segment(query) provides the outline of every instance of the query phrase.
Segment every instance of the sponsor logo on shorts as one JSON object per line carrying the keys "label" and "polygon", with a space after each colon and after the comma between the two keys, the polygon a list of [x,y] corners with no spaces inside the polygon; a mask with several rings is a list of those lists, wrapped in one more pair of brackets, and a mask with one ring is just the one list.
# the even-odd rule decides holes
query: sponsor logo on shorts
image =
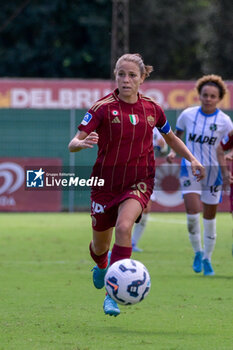
{"label": "sponsor logo on shorts", "polygon": [[93,201],[92,204],[92,212],[95,214],[100,213],[104,213],[104,208],[105,210],[106,205],[102,205]]}

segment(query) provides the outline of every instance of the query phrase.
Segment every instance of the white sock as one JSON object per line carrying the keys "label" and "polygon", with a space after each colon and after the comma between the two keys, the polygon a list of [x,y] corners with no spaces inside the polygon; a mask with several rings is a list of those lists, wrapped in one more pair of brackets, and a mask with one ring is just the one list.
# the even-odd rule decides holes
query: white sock
{"label": "white sock", "polygon": [[196,214],[187,214],[187,224],[189,235],[189,239],[191,243],[193,249],[195,253],[199,251],[202,251],[201,238],[200,219],[200,214],[198,213]]}
{"label": "white sock", "polygon": [[204,259],[206,259],[211,260],[211,256],[213,252],[215,246],[217,234],[216,233],[216,218],[214,219],[208,220],[203,218],[204,234]]}
{"label": "white sock", "polygon": [[143,213],[141,218],[140,222],[135,224],[134,227],[134,229],[132,237],[132,245],[137,246],[137,244],[143,233],[146,227],[146,226],[148,219],[149,214],[147,213]]}

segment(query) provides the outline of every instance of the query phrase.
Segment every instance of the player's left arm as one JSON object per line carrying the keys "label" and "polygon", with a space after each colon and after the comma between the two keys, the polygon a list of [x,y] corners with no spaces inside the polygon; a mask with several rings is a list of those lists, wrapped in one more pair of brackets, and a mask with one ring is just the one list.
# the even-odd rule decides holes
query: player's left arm
{"label": "player's left arm", "polygon": [[197,181],[199,181],[205,177],[205,169],[202,165],[193,155],[189,150],[182,140],[174,134],[172,130],[171,129],[168,133],[163,135],[164,138],[168,145],[177,153],[182,157],[186,159],[191,163],[191,167],[193,175],[197,177]]}

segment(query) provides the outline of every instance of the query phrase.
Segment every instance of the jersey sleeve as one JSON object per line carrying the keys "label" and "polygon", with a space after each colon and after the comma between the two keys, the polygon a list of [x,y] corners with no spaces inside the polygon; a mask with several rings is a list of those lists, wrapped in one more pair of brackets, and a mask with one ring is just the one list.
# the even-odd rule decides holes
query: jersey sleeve
{"label": "jersey sleeve", "polygon": [[185,126],[185,111],[183,111],[179,116],[176,122],[176,129],[180,131],[184,131],[186,127]]}
{"label": "jersey sleeve", "polygon": [[233,134],[229,135],[231,134],[229,134],[223,138],[221,142],[221,145],[224,151],[225,151],[229,150],[233,148]]}
{"label": "jersey sleeve", "polygon": [[103,116],[103,114],[100,109],[96,112],[95,112],[91,109],[85,114],[81,123],[78,127],[79,130],[82,131],[86,132],[88,134],[96,130],[101,123]]}
{"label": "jersey sleeve", "polygon": [[225,135],[227,134],[231,134],[233,130],[233,123],[231,119],[228,115],[226,115],[225,130]]}
{"label": "jersey sleeve", "polygon": [[157,119],[156,126],[160,133],[164,134],[168,134],[170,132],[171,128],[169,122],[168,122],[164,112],[161,107],[160,108],[157,104],[157,113],[158,117]]}

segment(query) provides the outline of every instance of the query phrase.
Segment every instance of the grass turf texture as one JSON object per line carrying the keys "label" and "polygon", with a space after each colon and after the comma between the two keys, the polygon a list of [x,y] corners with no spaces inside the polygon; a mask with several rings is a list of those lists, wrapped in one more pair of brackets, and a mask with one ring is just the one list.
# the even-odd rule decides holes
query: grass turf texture
{"label": "grass turf texture", "polygon": [[152,283],[150,294],[143,302],[133,306],[121,307],[121,315],[116,318],[105,316],[102,309],[104,291],[95,289],[92,284],[92,272],[93,263],[89,257],[88,246],[91,235],[89,214],[84,213],[66,214],[2,214],[0,216],[1,227],[0,240],[0,350],[103,350],[107,349],[186,350],[198,349],[207,350],[232,350],[233,338],[232,328],[233,316],[233,258],[231,254],[232,236],[232,219],[229,213],[219,213],[217,217],[217,229],[218,235],[216,248],[213,257],[213,265],[216,273],[215,277],[205,277],[201,274],[195,274],[191,269],[193,255],[186,231],[185,214],[151,214],[146,232],[139,244],[144,249],[143,253],[134,253],[131,257],[143,262],[150,272]]}

